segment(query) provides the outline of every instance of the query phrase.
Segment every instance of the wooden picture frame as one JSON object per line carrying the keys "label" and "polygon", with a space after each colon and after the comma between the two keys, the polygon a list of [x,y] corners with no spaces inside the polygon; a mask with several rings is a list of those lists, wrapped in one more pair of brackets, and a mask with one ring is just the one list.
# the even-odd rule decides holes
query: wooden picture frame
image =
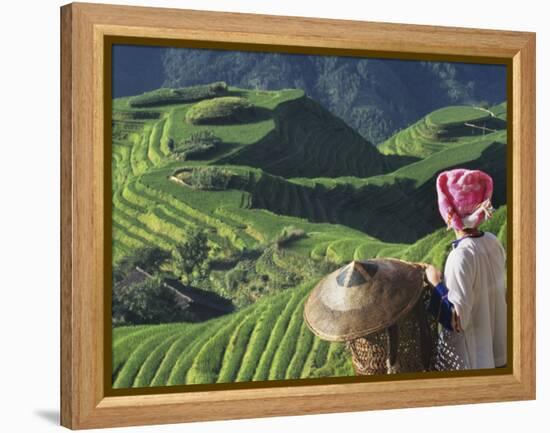
{"label": "wooden picture frame", "polygon": [[[74,429],[352,411],[408,407],[535,399],[535,37],[533,33],[260,15],[104,5],[75,3],[61,7],[61,425]],[[105,380],[104,345],[110,319],[106,320],[104,282],[107,257],[104,250],[105,228],[109,226],[110,211],[104,179],[109,172],[104,145],[105,119],[104,80],[106,41],[114,37],[186,42],[187,46],[208,47],[220,46],[258,48],[288,52],[332,53],[389,57],[432,59],[466,59],[482,62],[497,60],[510,66],[509,137],[511,164],[508,183],[513,199],[509,214],[510,237],[513,248],[508,284],[511,295],[509,328],[513,345],[509,349],[512,366],[499,374],[474,373],[454,376],[392,379],[369,381],[306,384],[302,386],[284,385],[234,389],[199,390],[188,392],[122,395],[109,392],[110,381]]]}

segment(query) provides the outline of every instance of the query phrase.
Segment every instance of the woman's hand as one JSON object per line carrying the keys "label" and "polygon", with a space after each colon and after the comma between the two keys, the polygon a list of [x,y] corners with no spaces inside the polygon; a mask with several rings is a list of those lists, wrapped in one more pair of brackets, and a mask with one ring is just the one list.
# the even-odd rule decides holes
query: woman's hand
{"label": "woman's hand", "polygon": [[455,332],[459,333],[463,332],[463,330],[460,323],[460,318],[457,313],[455,309],[453,307],[452,320],[452,325]]}
{"label": "woman's hand", "polygon": [[442,275],[440,271],[432,265],[428,265],[425,270],[426,277],[430,284],[435,287],[438,284],[442,281]]}

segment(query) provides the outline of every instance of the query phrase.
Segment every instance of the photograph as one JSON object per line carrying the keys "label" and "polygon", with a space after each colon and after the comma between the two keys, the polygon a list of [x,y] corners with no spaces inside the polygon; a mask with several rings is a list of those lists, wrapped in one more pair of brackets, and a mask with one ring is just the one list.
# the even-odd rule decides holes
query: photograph
{"label": "photograph", "polygon": [[502,7],[502,2],[464,0],[451,9],[436,1],[362,2],[169,0],[81,1],[27,0],[2,3],[5,68],[1,68],[5,117],[2,176],[3,331],[4,410],[0,419],[0,431],[43,433],[77,430],[158,433],[354,433],[361,430],[461,433],[482,430],[516,433],[545,423],[550,405],[544,328],[549,325],[550,290],[544,290],[546,263],[550,261],[550,227],[543,223],[550,201],[545,199],[550,151],[544,88],[550,71],[548,15],[541,1]]}
{"label": "photograph", "polygon": [[431,372],[495,370],[510,368],[507,205],[509,194],[509,63],[414,59],[385,56],[356,56],[114,43],[111,52],[107,118],[110,142],[105,143],[110,161],[110,304],[111,388],[120,389],[247,383],[298,383],[336,378],[411,374],[418,378]]}

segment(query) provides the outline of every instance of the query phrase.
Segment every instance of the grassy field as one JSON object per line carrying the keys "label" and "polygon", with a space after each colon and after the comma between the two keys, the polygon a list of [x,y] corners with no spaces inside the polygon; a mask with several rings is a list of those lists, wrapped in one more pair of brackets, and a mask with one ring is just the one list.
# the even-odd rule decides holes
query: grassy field
{"label": "grassy field", "polygon": [[[190,227],[206,230],[212,261],[225,261],[251,250],[259,251],[252,267],[277,290],[256,293],[253,303],[238,304],[235,312],[204,322],[118,327],[113,329],[113,384],[114,388],[349,375],[354,374],[342,344],[329,344],[311,335],[302,321],[303,301],[320,277],[321,269],[333,268],[353,259],[391,256],[443,265],[452,237],[436,212],[434,178],[443,169],[458,166],[486,169],[495,179],[495,217],[484,227],[506,242],[505,125],[492,132],[471,131],[464,123],[480,124],[492,114],[475,108],[451,107],[432,113],[389,139],[379,150],[300,90],[259,91],[227,88],[220,98],[236,98],[251,111],[237,118],[225,111],[213,123],[188,122],[188,112],[200,106],[219,109],[218,97],[202,88],[176,92],[153,92],[137,99],[121,98],[113,100],[112,178],[113,182],[113,261],[115,265],[138,248],[157,245],[169,251],[185,240]],[[226,190],[195,189],[173,180],[174,172],[206,168],[222,168],[231,176]],[[194,134],[209,130],[220,142],[200,159],[187,160],[176,157],[172,149],[180,149]],[[230,269],[211,272],[212,287],[202,287],[232,300],[233,292],[223,287],[226,274],[244,264],[239,262]],[[287,226],[302,231],[304,235],[281,248],[273,248],[273,242]],[[502,123],[507,115],[503,104],[490,108]],[[290,283],[295,275],[300,277],[294,285]]]}
{"label": "grassy field", "polygon": [[472,145],[488,144],[493,142],[506,143],[505,117],[501,117],[506,110],[505,103],[486,109],[465,106],[447,107],[429,114],[411,126],[400,131],[379,146],[379,150],[386,155],[414,156],[424,158],[448,148]]}

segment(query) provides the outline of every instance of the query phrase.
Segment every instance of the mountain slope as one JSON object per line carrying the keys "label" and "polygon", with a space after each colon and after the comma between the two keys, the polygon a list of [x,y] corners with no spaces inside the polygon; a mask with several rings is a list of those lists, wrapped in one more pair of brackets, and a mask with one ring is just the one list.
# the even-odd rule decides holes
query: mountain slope
{"label": "mountain slope", "polygon": [[[458,166],[484,169],[495,179],[494,205],[500,209],[484,227],[506,242],[506,131],[503,126],[507,108],[501,105],[492,109],[498,121],[487,118],[488,113],[454,108],[436,111],[400,133],[413,138],[386,145],[381,153],[339,119],[297,89],[261,91],[219,87],[222,94],[212,95],[207,87],[154,91],[135,99],[122,97],[113,101],[112,185],[113,189],[113,266],[142,247],[158,247],[171,251],[186,241],[191,228],[201,229],[207,236],[210,265],[208,277],[197,282],[197,288],[223,297],[234,304],[236,311],[201,323],[180,323],[116,328],[113,332],[113,378],[115,388],[350,375],[354,373],[343,345],[326,343],[312,336],[302,321],[303,301],[320,276],[349,260],[376,257],[399,257],[407,260],[429,262],[442,267],[453,234],[445,229],[436,207],[435,177],[442,170]],[[489,119],[501,128],[494,132],[481,132],[465,123],[487,128]],[[436,132],[429,140],[417,134],[421,123]]]}
{"label": "mountain slope", "polygon": [[349,176],[368,177],[390,171],[398,166],[411,162],[415,159],[397,156],[389,157],[381,155],[378,150],[342,121],[323,108],[320,104],[304,95],[280,105],[273,112],[275,127],[270,134],[256,144],[219,160],[218,162],[236,165],[246,165],[260,168],[273,174],[286,177],[316,177],[323,176],[330,177]]}
{"label": "mountain slope", "polygon": [[342,119],[372,143],[378,144],[394,133],[435,109],[455,104],[473,104],[485,101],[492,105],[506,99],[506,80],[505,67],[498,65],[483,65],[361,58],[337,56],[311,56],[291,54],[192,49],[169,49],[163,55],[165,86],[170,87],[188,86],[222,80],[241,88],[268,90],[286,88],[302,88],[308,96],[318,101],[331,112]]}
{"label": "mountain slope", "polygon": [[398,132],[379,146],[379,150],[386,155],[398,155],[421,158],[426,157],[451,146],[468,143],[476,143],[480,141],[491,142],[506,142],[506,123],[505,119],[506,105],[502,104],[488,109],[469,106],[452,106],[443,108],[430,113],[412,125]]}
{"label": "mountain slope", "polygon": [[[126,97],[114,101],[113,183],[114,191],[114,251],[116,259],[139,245],[157,244],[167,248],[183,240],[185,227],[204,226],[210,227],[212,243],[223,249],[232,248],[242,249],[275,234],[293,221],[274,216],[274,231],[268,236],[252,227],[252,221],[270,214],[254,212],[254,209],[265,209],[273,214],[300,218],[313,223],[339,224],[361,231],[384,241],[413,242],[442,225],[435,204],[434,179],[441,170],[458,166],[484,169],[495,178],[494,204],[498,207],[506,202],[505,175],[506,130],[478,135],[456,127],[455,112],[447,110],[444,123],[436,113],[430,115],[399,133],[413,137],[419,123],[427,123],[427,119],[438,120],[438,131],[453,130],[454,136],[432,139],[428,156],[421,160],[412,156],[417,149],[426,154],[426,140],[411,138],[413,146],[401,147],[409,156],[384,155],[300,91],[292,90],[269,92],[230,89],[231,93],[243,96],[254,106],[265,111],[257,121],[208,125],[193,125],[185,121],[186,113],[195,103],[164,105],[142,109],[131,108]],[[176,184],[168,179],[177,169],[207,166],[224,165],[235,174],[228,190],[222,191],[195,190]],[[179,143],[199,131],[211,131],[223,141],[216,149],[203,156],[203,161],[175,161],[168,146],[170,139]],[[389,173],[377,174],[406,162],[413,161]],[[395,158],[403,159],[396,165]]]}
{"label": "mountain slope", "polygon": [[[363,149],[363,158],[348,154],[334,166],[333,172],[345,173],[349,163],[361,161],[356,169],[366,175],[379,173],[383,168],[386,158],[338,119],[318,107],[298,90],[285,90],[273,92],[248,91],[229,88],[229,94],[245,98],[260,114],[259,118],[242,123],[227,122],[220,124],[197,125],[186,122],[186,114],[198,102],[178,103],[161,99],[146,108],[137,108],[130,105],[132,98],[117,98],[113,102],[113,253],[115,262],[137,248],[156,245],[169,250],[185,239],[185,231],[192,227],[202,227],[208,230],[210,243],[221,251],[241,250],[273,236],[258,231],[225,215],[249,206],[244,192],[237,189],[221,191],[204,191],[184,187],[168,179],[177,169],[216,164],[226,160],[238,161],[254,153],[258,166],[270,164],[271,154],[256,151],[277,128],[300,131],[300,117],[292,117],[282,107],[289,103],[304,104],[312,108],[308,126],[312,131],[332,128],[332,140],[338,143],[339,149],[344,149],[348,142],[354,150]],[[179,161],[170,149],[170,141],[177,148],[194,134],[209,131],[220,139],[221,143],[212,151],[202,156],[203,161]],[[299,143],[298,133],[288,132],[284,150],[292,153],[292,145],[300,146],[311,154],[319,152],[316,158],[322,168],[334,163],[337,148],[324,149],[320,142],[306,138]],[[303,174],[319,175],[321,170],[309,164],[293,165],[289,173],[294,175]],[[277,234],[284,227],[282,218],[274,217]],[[321,113],[324,117],[317,119],[315,113]],[[370,174],[366,168],[373,169]]]}
{"label": "mountain slope", "polygon": [[[113,334],[113,383],[115,388],[274,380],[320,377],[349,376],[354,374],[350,357],[342,343],[330,343],[321,340],[311,333],[303,322],[303,303],[317,281],[311,281],[300,286],[266,298],[236,313],[199,324],[148,325],[116,328]],[[453,235],[443,228],[411,245],[393,251],[392,256],[418,262],[431,262],[441,268]],[[506,208],[502,207],[494,215],[493,219],[485,223],[482,228],[498,235],[499,239],[506,245]],[[369,254],[367,250],[362,259],[385,256],[384,250]]]}

